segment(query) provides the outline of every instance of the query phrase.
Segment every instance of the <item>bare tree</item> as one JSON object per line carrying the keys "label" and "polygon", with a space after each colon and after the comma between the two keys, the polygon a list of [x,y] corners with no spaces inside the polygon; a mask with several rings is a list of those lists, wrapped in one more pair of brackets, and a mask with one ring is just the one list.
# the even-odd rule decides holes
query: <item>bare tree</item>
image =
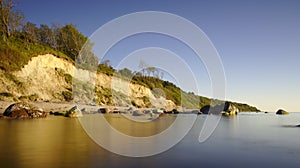
{"label": "bare tree", "polygon": [[19,11],[16,11],[13,9],[16,4],[15,3],[13,0],[0,0],[0,31],[2,38],[2,40],[6,42],[7,40],[12,34],[16,29],[20,27],[24,18],[23,14]]}
{"label": "bare tree", "polygon": [[160,79],[163,79],[164,75],[164,72],[162,70],[160,73]]}
{"label": "bare tree", "polygon": [[160,73],[159,69],[155,68],[154,75],[154,77],[159,78],[160,78]]}
{"label": "bare tree", "polygon": [[147,69],[149,66],[142,60],[140,60],[139,68],[143,69],[142,70],[143,77],[144,75],[145,77],[145,72],[146,70],[149,75],[149,73]]}
{"label": "bare tree", "polygon": [[148,69],[148,74],[150,77],[152,72],[152,77],[153,75],[154,77],[156,68],[154,67],[150,67],[146,68]]}
{"label": "bare tree", "polygon": [[28,42],[35,43],[37,42],[39,38],[38,39],[39,34],[39,30],[36,26],[36,25],[30,22],[25,22],[27,23],[23,26],[22,30],[24,37],[25,41]]}
{"label": "bare tree", "polygon": [[100,64],[106,65],[104,66],[109,66],[110,62],[110,60],[105,60]]}

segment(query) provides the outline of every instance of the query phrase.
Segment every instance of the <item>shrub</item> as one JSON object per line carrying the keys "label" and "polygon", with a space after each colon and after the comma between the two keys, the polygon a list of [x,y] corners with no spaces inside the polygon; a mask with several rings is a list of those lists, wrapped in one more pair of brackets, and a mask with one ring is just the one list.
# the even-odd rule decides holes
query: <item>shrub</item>
{"label": "shrub", "polygon": [[68,91],[63,91],[62,94],[64,98],[66,101],[70,101],[74,99],[73,98],[72,92]]}
{"label": "shrub", "polygon": [[13,97],[13,94],[6,92],[2,92],[1,91],[0,96],[7,97]]}

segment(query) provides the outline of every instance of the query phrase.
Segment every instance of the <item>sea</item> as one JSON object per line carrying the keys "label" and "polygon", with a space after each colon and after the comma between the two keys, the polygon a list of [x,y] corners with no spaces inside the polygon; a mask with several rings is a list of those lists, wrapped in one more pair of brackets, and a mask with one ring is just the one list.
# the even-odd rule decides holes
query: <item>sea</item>
{"label": "sea", "polygon": [[[273,112],[267,113],[243,112],[235,116],[221,118],[217,126],[209,137],[203,142],[199,142],[199,134],[204,125],[207,115],[184,114],[185,115],[195,115],[195,119],[190,130],[185,134],[181,140],[166,150],[152,155],[144,156],[126,156],[112,150],[99,144],[83,124],[80,118],[68,118],[60,116],[49,116],[43,119],[5,120],[0,120],[0,168],[8,168],[73,167],[96,167],[120,167],[124,168],[145,167],[239,167],[247,168],[254,167],[270,167],[274,168],[291,167],[300,167],[300,127],[296,127],[300,122],[300,113],[291,113],[288,115],[277,115]],[[125,117],[121,114],[98,114],[90,118],[103,117],[112,127],[115,131],[119,131],[126,136],[139,138],[154,136],[163,132],[172,126],[179,114],[169,114],[163,115],[158,118],[144,122],[135,121]],[[106,133],[104,138],[114,141],[107,129],[95,128],[98,131]],[[158,139],[152,144],[153,148],[163,143]],[[134,151],[138,150],[135,146],[131,144],[130,149]],[[176,136],[176,130],[172,134],[168,135],[172,140],[172,135]]]}

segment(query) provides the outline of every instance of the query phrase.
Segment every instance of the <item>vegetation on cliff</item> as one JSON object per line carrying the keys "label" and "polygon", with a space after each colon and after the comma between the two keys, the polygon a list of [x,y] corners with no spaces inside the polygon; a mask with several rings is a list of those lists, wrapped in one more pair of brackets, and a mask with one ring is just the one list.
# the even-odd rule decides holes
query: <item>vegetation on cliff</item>
{"label": "vegetation on cliff", "polygon": [[[56,23],[50,26],[43,24],[38,26],[24,19],[24,15],[19,11],[14,8],[15,4],[13,0],[0,0],[0,29],[0,60],[1,58],[0,67],[2,73],[0,78],[5,78],[11,81],[15,85],[22,88],[25,84],[17,79],[12,72],[20,70],[29,62],[32,57],[44,54],[52,54],[74,64],[75,60],[80,64],[79,68],[88,69],[95,66],[98,72],[111,76],[115,76],[139,85],[149,88],[155,97],[165,96],[165,98],[175,103],[176,105],[188,108],[200,108],[211,103],[211,99],[201,96],[196,95],[191,92],[185,92],[171,82],[162,80],[163,74],[153,67],[142,66],[143,72],[133,72],[129,69],[116,70],[109,65],[109,61],[105,61],[98,65],[97,57],[92,52],[92,43],[81,33],[77,29],[75,25],[71,24],[61,25]],[[124,96],[123,94],[100,86],[94,90],[98,96],[97,103],[108,104],[113,104],[112,99],[112,93],[120,97]],[[72,94],[72,75],[60,71],[56,72],[64,79],[67,86],[60,96],[66,101],[70,101],[73,99]],[[259,110],[246,104],[232,103],[242,111],[259,111]],[[38,95],[34,93],[30,95],[23,95],[18,97],[19,100],[26,99],[34,101],[38,99]],[[0,97],[14,97],[13,93],[7,92],[1,92]],[[149,106],[150,102],[148,97],[141,97],[145,107]],[[134,100],[128,100],[131,104],[139,106]],[[76,87],[87,87],[83,84]],[[81,49],[86,44],[84,50]],[[80,55],[85,55],[84,59]]]}

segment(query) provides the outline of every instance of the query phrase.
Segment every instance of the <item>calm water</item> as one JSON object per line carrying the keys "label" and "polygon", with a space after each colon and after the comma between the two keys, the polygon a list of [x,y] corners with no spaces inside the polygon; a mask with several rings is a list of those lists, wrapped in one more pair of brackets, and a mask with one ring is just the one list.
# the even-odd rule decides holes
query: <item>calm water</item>
{"label": "calm water", "polygon": [[[198,116],[195,125],[182,141],[169,150],[161,154],[149,157],[141,158],[132,158],[120,156],[112,153],[100,147],[91,140],[82,128],[78,119],[50,116],[45,119],[21,120],[0,120],[0,167],[31,167],[129,167],[199,167],[203,166],[216,167],[300,167],[300,128],[288,127],[286,126],[300,123],[300,113],[294,113],[284,116],[278,116],[273,113],[271,114],[242,113],[235,117],[223,117],[213,134],[206,142],[199,144],[198,139],[199,133],[206,116]],[[137,136],[147,136],[158,133],[169,126],[173,121],[175,116],[169,115],[155,121],[142,124],[141,123],[131,122],[117,114],[112,115],[106,115],[106,118],[113,126],[126,134],[131,134]]]}

